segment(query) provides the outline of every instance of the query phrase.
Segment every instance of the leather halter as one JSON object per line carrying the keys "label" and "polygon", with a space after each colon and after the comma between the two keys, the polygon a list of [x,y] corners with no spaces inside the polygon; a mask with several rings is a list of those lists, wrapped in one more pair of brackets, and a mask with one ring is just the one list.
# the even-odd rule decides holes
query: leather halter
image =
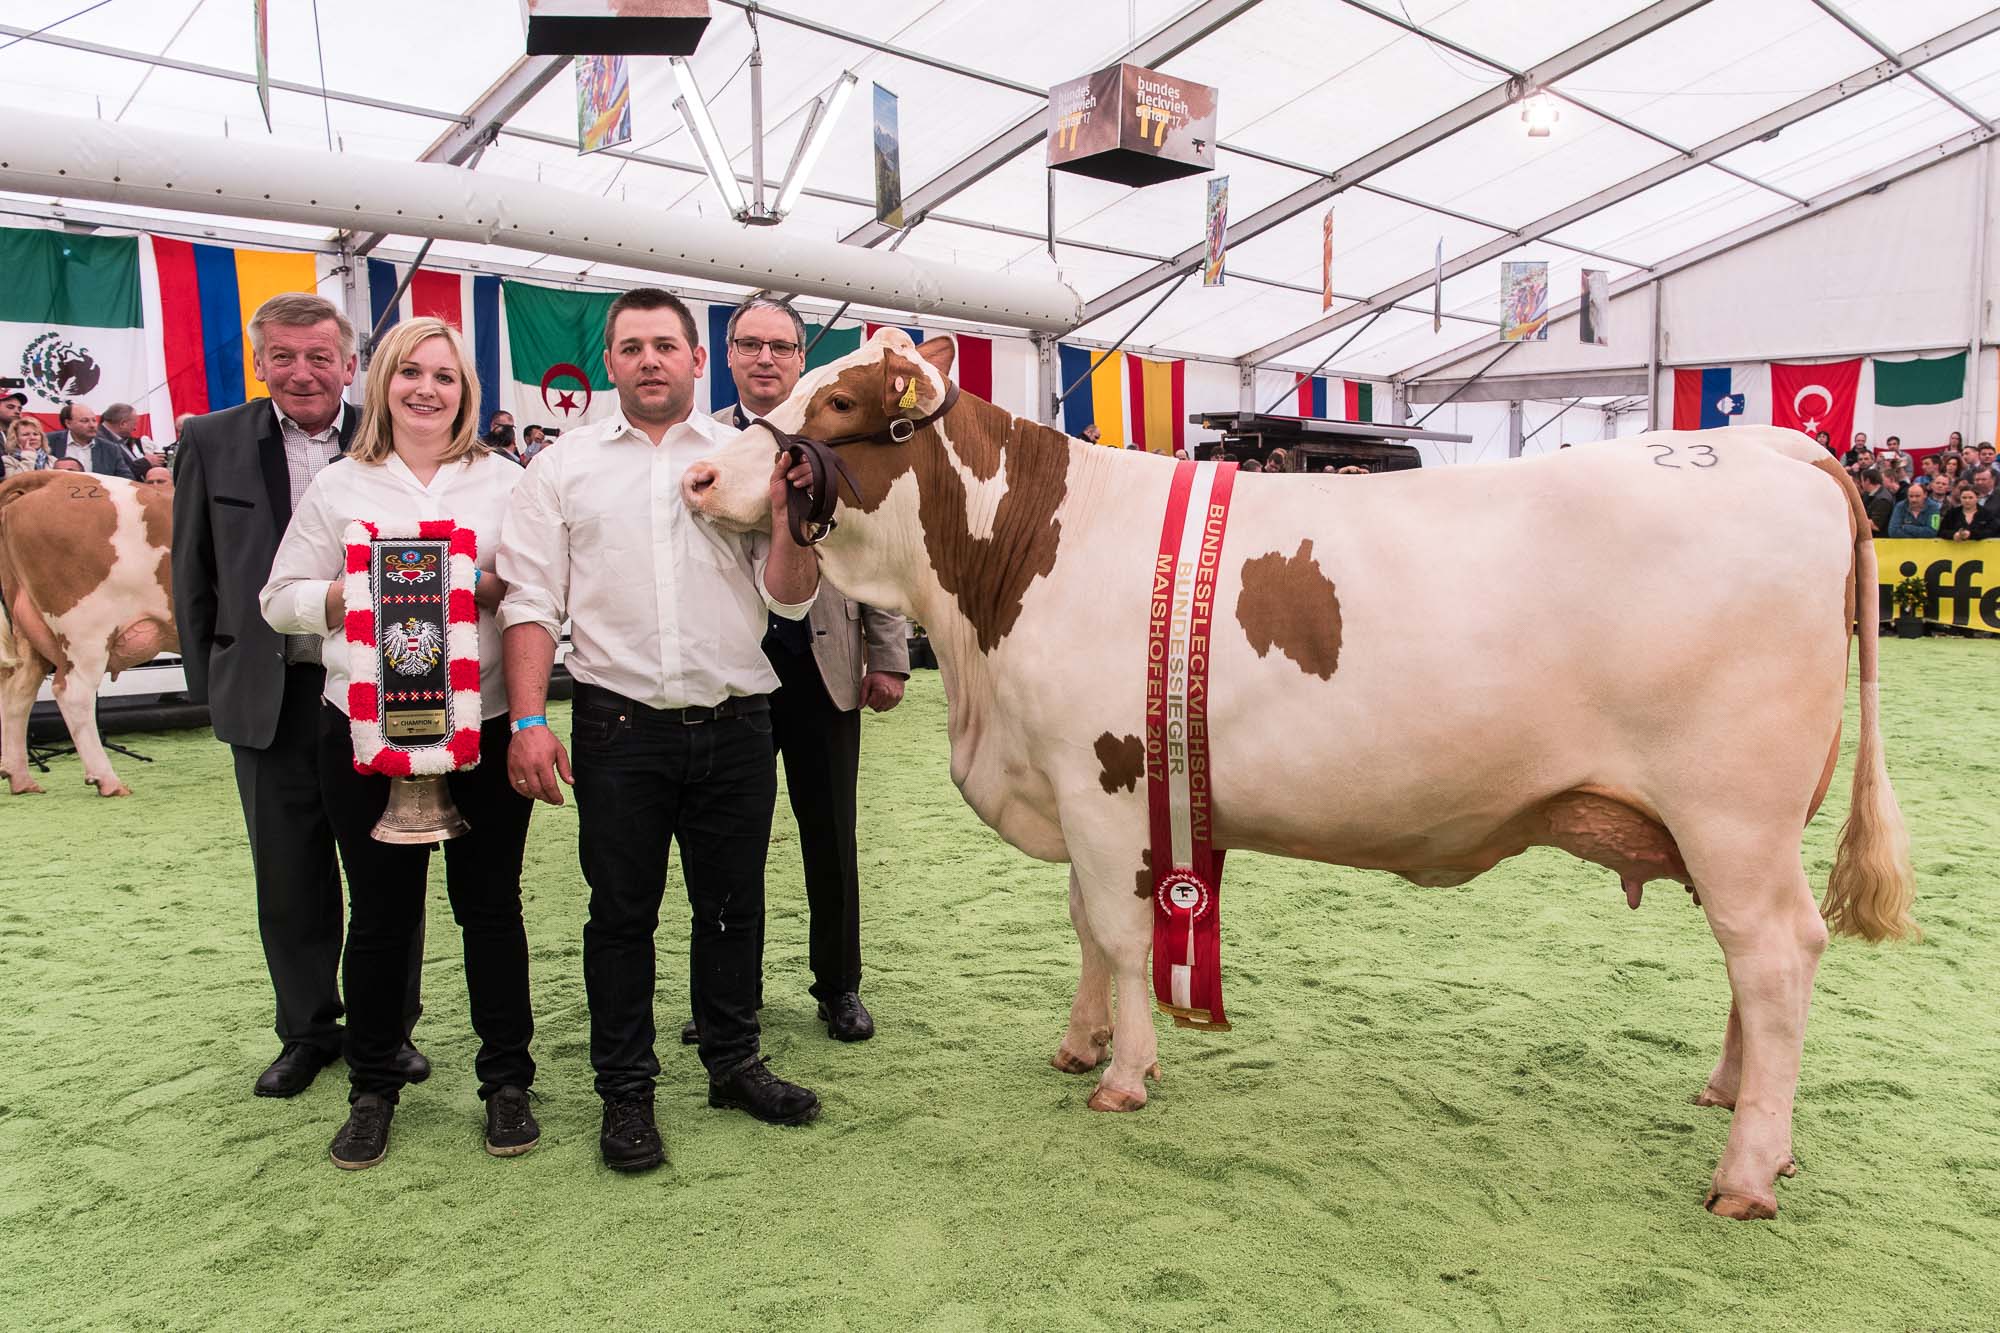
{"label": "leather halter", "polygon": [[792,464],[805,463],[812,472],[807,489],[788,488],[787,519],[794,541],[801,546],[817,545],[838,526],[834,514],[839,480],[845,480],[851,493],[860,498],[854,478],[834,451],[839,446],[857,443],[905,444],[920,430],[946,415],[958,401],[959,387],[949,382],[940,403],[932,412],[920,417],[894,416],[883,430],[850,434],[823,441],[789,434],[762,416],[750,422],[750,427],[764,427],[777,441],[780,454],[788,456]]}

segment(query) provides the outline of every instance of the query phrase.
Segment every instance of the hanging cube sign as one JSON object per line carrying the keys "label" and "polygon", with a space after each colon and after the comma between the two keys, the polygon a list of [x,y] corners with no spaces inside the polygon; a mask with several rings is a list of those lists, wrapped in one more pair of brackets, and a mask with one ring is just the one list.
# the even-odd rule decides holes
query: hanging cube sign
{"label": "hanging cube sign", "polygon": [[1049,100],[1048,168],[1139,187],[1215,169],[1216,89],[1130,64],[1119,64],[1055,86]]}
{"label": "hanging cube sign", "polygon": [[710,0],[522,0],[526,31],[526,52],[530,55],[693,55],[710,20]]}

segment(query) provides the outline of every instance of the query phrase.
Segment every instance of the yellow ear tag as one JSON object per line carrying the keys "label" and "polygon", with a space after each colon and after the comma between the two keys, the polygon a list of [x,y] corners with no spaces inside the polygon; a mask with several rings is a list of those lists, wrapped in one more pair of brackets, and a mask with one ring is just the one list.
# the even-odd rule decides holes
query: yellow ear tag
{"label": "yellow ear tag", "polygon": [[899,407],[904,410],[909,410],[915,408],[917,404],[917,387],[914,379],[910,379],[907,383],[899,402]]}

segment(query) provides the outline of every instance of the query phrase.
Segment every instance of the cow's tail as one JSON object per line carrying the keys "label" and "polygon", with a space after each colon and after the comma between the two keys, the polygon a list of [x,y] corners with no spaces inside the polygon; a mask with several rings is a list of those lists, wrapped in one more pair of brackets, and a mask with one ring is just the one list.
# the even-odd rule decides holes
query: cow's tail
{"label": "cow's tail", "polygon": [[1853,565],[1855,618],[1859,640],[1860,735],[1853,776],[1849,816],[1842,828],[1822,912],[1834,931],[1875,942],[1895,938],[1914,938],[1920,933],[1911,915],[1915,888],[1908,833],[1886,766],[1881,735],[1878,674],[1879,596],[1871,526],[1864,515],[1857,528]]}

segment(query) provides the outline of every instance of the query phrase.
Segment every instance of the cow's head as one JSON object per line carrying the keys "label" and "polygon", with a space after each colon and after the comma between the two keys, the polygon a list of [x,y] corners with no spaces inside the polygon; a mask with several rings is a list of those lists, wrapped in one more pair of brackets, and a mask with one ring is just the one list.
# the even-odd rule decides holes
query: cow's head
{"label": "cow's head", "polygon": [[[837,481],[837,533],[822,550],[838,564],[854,565],[852,557],[862,545],[866,516],[878,512],[898,479],[912,472],[919,455],[938,446],[929,429],[901,441],[890,439],[893,423],[927,418],[945,399],[954,349],[951,338],[933,338],[919,347],[901,329],[885,328],[854,352],[805,374],[785,403],[768,415],[770,422],[788,435],[823,441],[856,440],[835,447],[851,481]],[[684,498],[695,512],[725,528],[770,532],[769,482],[775,441],[769,432],[755,425],[688,470],[683,482]],[[867,600],[870,594],[837,579],[844,591]],[[850,580],[868,582],[861,570],[848,569]]]}
{"label": "cow's head", "polygon": [[[1054,570],[1072,464],[1072,442],[1061,434],[962,393],[946,412],[898,443],[889,437],[893,421],[928,419],[946,400],[953,345],[941,337],[916,347],[902,330],[882,329],[858,351],[808,374],[769,420],[787,434],[829,441],[860,435],[863,441],[838,445],[834,451],[852,479],[839,482],[835,530],[817,547],[827,580],[855,600],[919,617],[938,643],[941,632],[979,652],[990,652],[1015,629],[1032,586]],[[775,442],[768,431],[754,426],[687,471],[683,494],[693,510],[727,527],[770,530],[769,486]]]}

